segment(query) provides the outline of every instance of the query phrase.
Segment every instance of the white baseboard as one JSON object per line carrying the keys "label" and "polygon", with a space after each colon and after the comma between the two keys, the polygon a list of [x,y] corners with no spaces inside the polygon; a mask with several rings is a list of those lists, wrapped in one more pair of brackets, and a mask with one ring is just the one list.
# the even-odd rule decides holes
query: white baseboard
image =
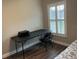
{"label": "white baseboard", "polygon": [[2,55],[2,58],[5,58],[16,53],[15,49],[14,51],[6,53]]}
{"label": "white baseboard", "polygon": [[[8,52],[2,55],[2,58],[5,58],[12,55],[16,53],[16,50],[10,52]],[[24,50],[25,49],[34,45],[40,42],[38,41],[33,43],[32,43],[26,46],[24,46]],[[20,48],[19,47],[18,52],[22,51],[22,48]]]}
{"label": "white baseboard", "polygon": [[54,40],[54,44],[55,43],[65,46],[69,46],[70,44],[65,43],[58,41]]}

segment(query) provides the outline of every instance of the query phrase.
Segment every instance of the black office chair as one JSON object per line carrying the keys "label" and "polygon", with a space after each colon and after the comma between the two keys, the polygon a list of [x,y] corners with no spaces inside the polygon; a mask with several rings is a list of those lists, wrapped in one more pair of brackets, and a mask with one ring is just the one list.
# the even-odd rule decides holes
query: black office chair
{"label": "black office chair", "polygon": [[41,47],[42,45],[43,47],[44,45],[46,52],[49,47],[50,46],[54,47],[53,46],[53,44],[52,40],[53,34],[52,36],[51,32],[46,33],[40,40],[41,44]]}

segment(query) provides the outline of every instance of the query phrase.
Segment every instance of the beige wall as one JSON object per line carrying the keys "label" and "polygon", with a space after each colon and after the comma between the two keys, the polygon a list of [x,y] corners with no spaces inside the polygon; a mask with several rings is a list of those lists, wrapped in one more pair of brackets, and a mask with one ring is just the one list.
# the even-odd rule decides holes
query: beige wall
{"label": "beige wall", "polygon": [[42,18],[42,12],[40,0],[2,0],[3,5],[2,6],[3,11],[2,15],[3,19],[3,39],[2,40],[3,44],[2,42],[3,46],[3,54],[8,53],[10,48],[10,41],[11,39],[9,38],[17,34],[18,31],[25,30],[30,30],[31,31],[36,30],[42,28],[43,28],[43,24],[42,21],[43,23]]}
{"label": "beige wall", "polygon": [[[76,7],[77,1],[75,0],[66,0],[66,10],[67,8],[66,12],[67,16],[66,14],[67,26],[67,37],[57,37],[56,35],[55,40],[61,42],[68,44],[69,44],[73,41],[77,39],[77,5]],[[47,6],[51,3],[53,3],[59,1],[59,0],[43,0],[42,2],[43,10],[43,14],[44,18],[43,16],[44,21],[42,22],[44,22],[44,26],[45,28],[49,28],[49,24],[48,13]],[[63,0],[60,0],[61,1]]]}

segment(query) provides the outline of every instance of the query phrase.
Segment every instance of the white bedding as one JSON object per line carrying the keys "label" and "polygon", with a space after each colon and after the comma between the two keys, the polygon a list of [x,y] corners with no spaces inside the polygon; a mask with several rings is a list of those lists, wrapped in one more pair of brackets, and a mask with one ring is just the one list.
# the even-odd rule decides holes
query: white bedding
{"label": "white bedding", "polygon": [[77,59],[77,40],[75,40],[71,45],[62,52],[56,57],[53,59]]}

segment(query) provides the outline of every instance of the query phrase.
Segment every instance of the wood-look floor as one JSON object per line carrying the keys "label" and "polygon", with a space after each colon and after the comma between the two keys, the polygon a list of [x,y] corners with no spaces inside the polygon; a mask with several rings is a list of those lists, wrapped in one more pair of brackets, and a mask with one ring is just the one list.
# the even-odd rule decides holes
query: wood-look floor
{"label": "wood-look floor", "polygon": [[[44,48],[38,48],[30,49],[29,51],[25,51],[25,59],[53,59],[61,52],[67,47],[63,46],[62,46],[54,43],[53,48],[49,48],[47,52]],[[19,54],[15,54],[9,57],[5,58],[6,59],[23,59],[21,51]]]}

